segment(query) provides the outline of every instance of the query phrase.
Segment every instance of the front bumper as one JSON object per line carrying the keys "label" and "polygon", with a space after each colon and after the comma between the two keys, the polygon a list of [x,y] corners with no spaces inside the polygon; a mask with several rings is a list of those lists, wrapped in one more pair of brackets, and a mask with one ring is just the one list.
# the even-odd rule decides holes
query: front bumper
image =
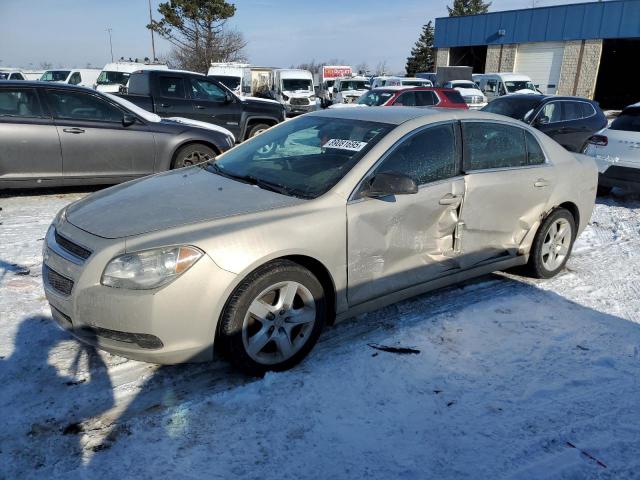
{"label": "front bumper", "polygon": [[636,168],[621,166],[611,166],[599,173],[598,184],[605,187],[623,187],[633,189],[640,189],[640,168]]}
{"label": "front bumper", "polygon": [[307,105],[297,105],[285,104],[285,109],[287,114],[302,114],[311,112],[316,110],[316,106],[315,102]]}
{"label": "front bumper", "polygon": [[[91,250],[91,255],[85,260],[76,258],[56,241],[54,228],[50,228],[45,240],[43,267],[43,281],[45,294],[51,306],[53,317],[61,327],[69,331],[80,340],[112,353],[133,359],[156,363],[168,364],[208,360],[212,358],[217,321],[223,308],[227,290],[237,276],[217,267],[206,254],[184,274],[168,285],[152,290],[132,290],[113,288],[101,285],[100,280],[105,266],[110,259],[124,251],[124,241],[102,239],[81,230],[66,222],[56,228],[61,236]],[[58,276],[51,277],[51,270]]]}

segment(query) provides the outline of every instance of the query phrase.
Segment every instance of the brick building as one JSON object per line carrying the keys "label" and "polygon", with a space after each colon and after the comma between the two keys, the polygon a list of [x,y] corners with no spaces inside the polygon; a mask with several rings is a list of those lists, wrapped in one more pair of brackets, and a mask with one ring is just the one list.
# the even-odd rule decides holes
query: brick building
{"label": "brick building", "polygon": [[603,108],[619,108],[640,101],[640,91],[634,70],[640,55],[640,0],[613,0],[602,2],[583,3],[498,12],[462,17],[445,17],[436,19],[434,44],[437,49],[437,66],[456,65],[472,65],[475,73],[514,72],[529,75],[542,93],[582,96],[598,100]]}

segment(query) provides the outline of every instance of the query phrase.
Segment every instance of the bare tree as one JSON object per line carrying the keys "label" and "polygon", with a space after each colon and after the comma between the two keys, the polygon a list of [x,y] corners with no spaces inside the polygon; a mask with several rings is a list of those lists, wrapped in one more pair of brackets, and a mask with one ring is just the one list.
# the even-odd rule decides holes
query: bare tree
{"label": "bare tree", "polygon": [[171,0],[159,5],[158,12],[163,16],[160,21],[153,20],[147,27],[169,41],[174,46],[168,58],[172,65],[183,69],[206,72],[212,62],[223,62],[246,61],[244,50],[247,44],[240,32],[226,28],[226,21],[235,14],[236,7],[223,0]]}
{"label": "bare tree", "polygon": [[368,73],[369,71],[369,67],[367,63],[365,62],[361,62],[361,63],[357,65],[355,69],[356,73],[361,74],[363,75]]}
{"label": "bare tree", "polygon": [[376,76],[383,76],[388,74],[388,68],[387,61],[383,60],[376,65],[375,72]]}

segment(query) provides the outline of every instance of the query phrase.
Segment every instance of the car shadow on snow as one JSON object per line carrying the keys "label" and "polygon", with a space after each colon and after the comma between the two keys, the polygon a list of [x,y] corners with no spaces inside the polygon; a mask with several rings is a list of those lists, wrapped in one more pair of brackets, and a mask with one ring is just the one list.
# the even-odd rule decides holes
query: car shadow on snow
{"label": "car shadow on snow", "polygon": [[[592,445],[593,455],[606,464],[608,474],[630,475],[635,463],[622,461],[635,451],[625,440],[639,435],[633,403],[640,393],[636,379],[640,373],[640,327],[626,320],[588,308],[516,277],[494,274],[407,300],[327,328],[308,359],[291,371],[252,380],[231,369],[225,362],[159,367],[136,389],[133,400],[122,406],[117,398],[112,381],[129,361],[108,368],[98,354],[55,328],[50,317],[30,317],[20,324],[13,353],[0,363],[2,409],[11,420],[1,435],[13,436],[0,453],[12,457],[11,465],[36,465],[42,473],[75,470],[90,474],[121,466],[124,474],[143,474],[159,452],[170,452],[164,467],[194,454],[191,473],[231,476],[236,472],[213,456],[205,463],[188,438],[205,438],[210,444],[236,448],[237,462],[254,465],[260,443],[275,446],[264,460],[286,476],[302,472],[315,461],[306,445],[311,439],[323,449],[326,459],[322,477],[341,476],[341,462],[378,466],[386,479],[400,474],[392,469],[394,451],[418,444],[423,455],[405,474],[419,478],[428,466],[433,474],[451,478],[467,471],[460,465],[469,465],[469,474],[484,478],[497,474],[533,479],[541,462],[557,460],[555,474],[598,475],[603,467],[580,452],[583,444]],[[74,361],[88,364],[81,379],[63,374],[51,364],[51,355],[72,370]],[[398,355],[371,349],[368,344],[411,347],[421,352],[417,355]],[[219,402],[241,403],[240,409],[221,407],[221,413],[211,412],[210,400],[226,392]],[[605,442],[599,451],[597,440],[605,424],[617,442]],[[273,424],[288,426],[280,431],[257,428],[267,415]],[[452,446],[472,444],[473,458],[462,448]],[[298,427],[307,434],[288,435]],[[156,446],[146,449],[150,434]],[[521,461],[513,463],[513,456],[521,455]],[[276,452],[288,449],[286,458]],[[380,404],[394,405],[380,411]],[[604,424],[590,420],[603,417]]]}

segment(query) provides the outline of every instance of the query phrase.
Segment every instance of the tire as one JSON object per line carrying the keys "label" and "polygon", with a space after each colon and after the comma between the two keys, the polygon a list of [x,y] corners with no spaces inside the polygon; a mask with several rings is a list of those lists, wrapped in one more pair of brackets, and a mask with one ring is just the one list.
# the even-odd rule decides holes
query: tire
{"label": "tire", "polygon": [[206,145],[198,143],[194,143],[182,147],[178,150],[172,163],[171,169],[175,169],[194,165],[211,160],[215,160],[217,154],[213,149]]}
{"label": "tire", "polygon": [[[558,208],[548,215],[540,227],[533,242],[528,265],[528,273],[535,278],[551,278],[563,269],[571,253],[577,231],[574,217],[569,211],[563,208]],[[568,231],[561,232],[568,227]]]}
{"label": "tire", "polygon": [[264,265],[249,275],[236,289],[228,300],[220,320],[219,340],[226,357],[239,369],[250,375],[260,376],[269,371],[283,371],[295,366],[307,355],[316,343],[326,321],[327,304],[323,287],[316,277],[307,269],[289,260],[277,260]]}
{"label": "tire", "polygon": [[612,190],[613,187],[609,186],[598,185],[597,190],[597,195],[600,196],[606,196],[610,194]]}
{"label": "tire", "polygon": [[246,138],[249,139],[257,135],[270,128],[272,126],[264,123],[257,123],[259,124],[252,125],[249,130],[247,135]]}

